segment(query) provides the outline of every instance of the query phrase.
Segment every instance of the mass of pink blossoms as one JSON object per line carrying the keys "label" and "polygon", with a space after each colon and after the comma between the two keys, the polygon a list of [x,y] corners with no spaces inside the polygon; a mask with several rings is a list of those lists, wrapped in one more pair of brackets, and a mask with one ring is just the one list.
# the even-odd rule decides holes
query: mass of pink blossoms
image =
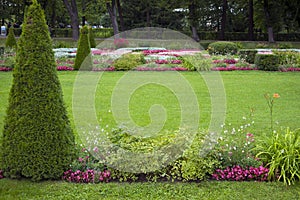
{"label": "mass of pink blossoms", "polygon": [[110,178],[110,171],[106,170],[105,170],[102,172],[97,171],[90,169],[89,169],[85,171],[76,170],[78,171],[67,170],[69,171],[64,172],[62,179],[68,181],[68,182],[81,183],[94,183],[105,182],[109,182]]}
{"label": "mass of pink blossoms", "polygon": [[259,181],[267,181],[269,169],[262,166],[255,168],[257,167],[251,167],[251,166],[245,169],[240,166],[235,166],[231,167],[227,167],[226,169],[218,169],[212,174],[212,178],[216,180],[238,181],[248,181],[252,180]]}

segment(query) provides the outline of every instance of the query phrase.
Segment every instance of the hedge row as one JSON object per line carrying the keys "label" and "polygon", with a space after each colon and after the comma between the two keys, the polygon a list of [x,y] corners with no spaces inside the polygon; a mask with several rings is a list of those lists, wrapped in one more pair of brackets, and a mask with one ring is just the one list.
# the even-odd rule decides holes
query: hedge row
{"label": "hedge row", "polygon": [[[248,33],[244,32],[225,32],[225,36],[224,40],[231,41],[249,41],[249,37]],[[300,39],[300,33],[274,33],[274,37],[275,41],[299,41]],[[218,32],[200,31],[202,32],[198,32],[198,33],[200,40],[218,40]],[[268,41],[268,34],[266,33],[254,33],[254,40],[257,41]],[[190,33],[185,33],[188,35],[190,35]]]}
{"label": "hedge row", "polygon": [[[51,37],[72,37],[72,29],[70,28],[52,28],[51,30],[50,28]],[[95,28],[97,29],[93,29],[93,34],[94,32],[95,37],[102,38],[107,38],[113,36],[113,30],[110,28]],[[16,36],[20,36],[22,32],[22,29],[20,28],[14,28],[14,33]]]}

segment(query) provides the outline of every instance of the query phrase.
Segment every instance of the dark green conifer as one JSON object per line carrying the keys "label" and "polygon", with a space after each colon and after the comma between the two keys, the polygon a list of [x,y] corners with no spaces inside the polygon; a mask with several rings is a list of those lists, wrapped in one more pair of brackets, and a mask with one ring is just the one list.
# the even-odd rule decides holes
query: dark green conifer
{"label": "dark green conifer", "polygon": [[91,48],[95,48],[96,47],[96,43],[93,30],[90,26],[89,31],[89,38],[90,46]]}
{"label": "dark green conifer", "polygon": [[36,0],[34,0],[27,10],[22,28],[22,33],[18,45],[18,49],[16,57],[16,66],[13,75],[13,81],[9,98],[9,104],[4,124],[2,143],[1,148],[2,166],[6,177],[15,178],[26,177],[35,181],[46,179],[59,179],[68,168],[74,157],[74,137],[63,101],[62,89],[57,74],[52,44],[45,18],[43,10]]}
{"label": "dark green conifer", "polygon": [[78,44],[77,52],[76,54],[74,68],[76,70],[85,70],[89,71],[92,70],[92,62],[90,45],[89,38],[89,31],[87,26],[84,26],[80,31],[80,36]]}
{"label": "dark green conifer", "polygon": [[14,29],[13,27],[10,27],[8,31],[9,31],[8,34],[8,35],[5,42],[5,47],[10,48],[14,48],[14,50],[17,46],[17,43],[15,38]]}

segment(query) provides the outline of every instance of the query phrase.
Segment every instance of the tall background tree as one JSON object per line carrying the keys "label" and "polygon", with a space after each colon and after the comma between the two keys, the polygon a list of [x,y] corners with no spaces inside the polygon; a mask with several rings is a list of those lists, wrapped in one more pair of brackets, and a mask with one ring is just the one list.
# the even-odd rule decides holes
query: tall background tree
{"label": "tall background tree", "polygon": [[78,40],[79,36],[79,25],[78,10],[76,2],[76,0],[63,0],[64,4],[68,11],[71,21],[72,33],[72,37],[74,40]]}
{"label": "tall background tree", "polygon": [[13,74],[13,82],[10,92],[8,109],[4,124],[3,135],[1,143],[1,162],[6,177],[13,178],[19,178],[24,177],[29,178],[35,181],[46,179],[59,179],[65,170],[67,170],[74,157],[74,136],[67,115],[66,109],[64,105],[62,91],[56,70],[56,65],[51,40],[43,11],[37,0],[33,0],[32,4],[27,10],[22,28],[22,34],[19,40],[16,58],[16,65]]}

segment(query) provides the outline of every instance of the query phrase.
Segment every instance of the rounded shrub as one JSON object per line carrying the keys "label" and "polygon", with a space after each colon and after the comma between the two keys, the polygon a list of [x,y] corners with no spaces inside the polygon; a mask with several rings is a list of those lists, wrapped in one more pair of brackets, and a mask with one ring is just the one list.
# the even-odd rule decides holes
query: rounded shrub
{"label": "rounded shrub", "polygon": [[254,64],[255,58],[255,54],[256,56],[257,50],[255,49],[240,49],[238,53],[239,54],[239,58],[242,59],[251,64]]}
{"label": "rounded shrub", "polygon": [[96,47],[96,43],[93,30],[92,28],[89,28],[89,33],[88,37],[89,37],[90,46],[91,48],[95,48]]}
{"label": "rounded shrub", "polygon": [[117,71],[125,71],[133,69],[139,65],[145,64],[145,62],[144,55],[139,53],[130,53],[128,54],[124,54],[118,59],[113,63],[113,65]]}
{"label": "rounded shrub", "polygon": [[11,178],[29,178],[35,181],[46,179],[60,179],[64,171],[68,169],[74,158],[74,137],[64,104],[61,86],[57,75],[56,66],[51,40],[43,11],[37,0],[33,0],[33,4],[29,6],[25,15],[16,58],[16,65],[13,74],[13,81],[9,98],[9,103],[4,123],[3,136],[1,142],[1,164],[6,177]]}
{"label": "rounded shrub", "polygon": [[272,54],[261,54],[257,53],[255,57],[255,61],[254,63],[259,70],[270,71],[278,71],[279,67],[279,59],[278,55]]}
{"label": "rounded shrub", "polygon": [[9,30],[9,32],[5,42],[5,47],[8,48],[16,48],[17,46],[17,44],[14,33],[14,29],[12,26]]}
{"label": "rounded shrub", "polygon": [[232,54],[236,54],[238,50],[238,48],[236,44],[232,42],[220,41],[216,42],[214,42],[209,44],[207,49],[210,55],[217,54],[223,55]]}
{"label": "rounded shrub", "polygon": [[85,70],[89,71],[93,69],[92,63],[91,52],[89,38],[89,31],[87,26],[84,26],[80,31],[80,37],[79,39],[77,51],[75,59],[74,69],[77,70]]}

